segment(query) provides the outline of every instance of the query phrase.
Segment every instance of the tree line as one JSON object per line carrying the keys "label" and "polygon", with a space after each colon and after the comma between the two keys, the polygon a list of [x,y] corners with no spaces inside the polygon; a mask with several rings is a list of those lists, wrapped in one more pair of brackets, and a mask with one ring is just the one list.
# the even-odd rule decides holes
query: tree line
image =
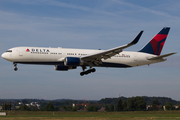
{"label": "tree line", "polygon": [[[136,96],[138,97],[124,98],[126,97],[114,98],[108,98],[102,99],[99,101],[87,101],[86,104],[81,105],[77,105],[78,102],[79,103],[83,103],[83,101],[68,100],[60,101],[47,101],[49,102],[44,101],[40,103],[41,107],[39,108],[36,107],[38,106],[27,106],[26,104],[31,101],[26,100],[22,100],[23,104],[16,110],[25,111],[79,111],[83,110],[90,111],[97,111],[101,108],[104,107],[105,109],[105,111],[113,112],[114,111],[136,111],[155,110],[162,110],[163,108],[160,101],[157,99],[153,100],[151,104],[147,104],[147,103],[144,97],[140,97]],[[166,106],[165,104],[166,110],[180,110],[180,106],[179,108],[175,108],[174,105],[170,102],[166,102]],[[8,103],[4,103],[2,106],[2,110],[11,110],[12,104]],[[147,105],[151,105],[150,106],[147,110]],[[72,106],[72,104],[76,104],[75,106]]]}

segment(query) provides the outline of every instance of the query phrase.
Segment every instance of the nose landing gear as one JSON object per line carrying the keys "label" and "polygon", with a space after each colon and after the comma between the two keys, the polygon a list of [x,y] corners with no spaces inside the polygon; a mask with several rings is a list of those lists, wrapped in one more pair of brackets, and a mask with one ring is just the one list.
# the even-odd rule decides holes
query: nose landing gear
{"label": "nose landing gear", "polygon": [[90,69],[86,71],[82,70],[84,71],[80,73],[81,76],[86,75],[92,72],[95,72],[96,70],[97,69],[94,68]]}
{"label": "nose landing gear", "polygon": [[17,71],[18,70],[17,65],[17,63],[13,63],[15,68],[14,67],[14,71]]}

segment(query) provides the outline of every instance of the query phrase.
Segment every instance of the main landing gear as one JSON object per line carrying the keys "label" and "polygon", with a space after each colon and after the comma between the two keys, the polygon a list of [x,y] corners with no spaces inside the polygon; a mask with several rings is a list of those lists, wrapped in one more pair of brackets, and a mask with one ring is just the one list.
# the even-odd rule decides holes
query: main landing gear
{"label": "main landing gear", "polygon": [[95,72],[97,70],[94,68],[90,69],[92,68],[88,69],[90,70],[84,71],[86,68],[87,67],[82,67],[83,71],[83,72],[80,73],[81,76],[86,75],[92,72]]}
{"label": "main landing gear", "polygon": [[14,71],[17,71],[18,70],[17,65],[17,63],[13,63],[15,68],[14,67]]}

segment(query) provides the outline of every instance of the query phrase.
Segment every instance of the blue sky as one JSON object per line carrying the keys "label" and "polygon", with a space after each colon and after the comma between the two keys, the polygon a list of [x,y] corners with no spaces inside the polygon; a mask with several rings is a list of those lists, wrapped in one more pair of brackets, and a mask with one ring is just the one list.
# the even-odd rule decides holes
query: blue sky
{"label": "blue sky", "polygon": [[173,52],[178,52],[175,56],[170,56],[166,62],[151,65],[125,69],[109,68],[97,68],[97,72],[83,77],[80,76],[81,68],[80,68],[66,72],[55,71],[53,66],[24,65],[18,64],[19,71],[14,72],[12,63],[0,58],[0,94],[1,98],[23,98],[52,99],[59,99],[63,98],[72,99],[82,99],[97,100],[108,97],[118,97],[119,95],[127,97],[138,96],[159,96],[170,97],[176,100],[180,100],[179,92],[180,90],[180,63],[179,65],[180,57],[179,37],[180,27],[180,0],[159,0],[157,1],[141,0],[73,0],[8,0],[4,1],[0,1],[0,33],[1,37],[0,42],[0,52],[1,54],[8,49],[13,47],[22,46],[53,47],[76,48],[101,49],[107,49],[126,44],[132,40],[141,30],[145,30],[140,40],[135,46],[125,49],[127,51],[138,51],[156,34],[164,27],[171,27],[166,43],[162,52],[162,54]]}

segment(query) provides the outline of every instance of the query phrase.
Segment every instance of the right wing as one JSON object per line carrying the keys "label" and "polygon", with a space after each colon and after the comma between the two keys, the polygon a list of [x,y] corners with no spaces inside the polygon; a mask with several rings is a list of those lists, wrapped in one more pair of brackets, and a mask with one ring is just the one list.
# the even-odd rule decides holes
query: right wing
{"label": "right wing", "polygon": [[115,55],[118,54],[124,50],[122,49],[124,49],[133,45],[137,43],[139,40],[143,32],[142,30],[136,37],[133,41],[128,44],[114,48],[106,50],[102,52],[97,53],[84,56],[81,57],[81,61],[82,60],[85,62],[90,64],[93,63],[97,64],[97,65],[101,63],[103,58],[105,60],[109,58],[110,58]]}

